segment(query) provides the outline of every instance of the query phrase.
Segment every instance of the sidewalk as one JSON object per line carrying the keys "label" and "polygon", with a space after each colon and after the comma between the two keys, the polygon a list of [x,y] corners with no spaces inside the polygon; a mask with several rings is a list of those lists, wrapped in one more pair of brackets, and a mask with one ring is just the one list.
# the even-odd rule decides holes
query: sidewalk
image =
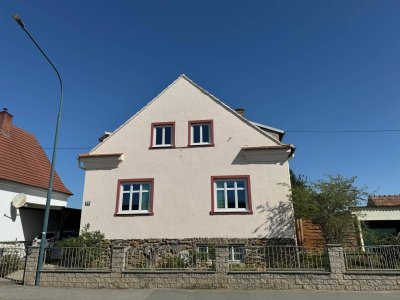
{"label": "sidewalk", "polygon": [[341,299],[358,300],[396,300],[400,298],[400,292],[384,292],[380,293],[331,291],[307,291],[253,290],[183,290],[161,289],[106,289],[56,288],[44,288],[30,287],[18,285],[0,284],[0,299],[27,299],[31,300],[44,299],[76,300],[81,299],[94,299],[98,300],[105,299],[132,299],[139,300],[143,299],[150,300],[178,300],[183,299],[198,300],[209,299],[240,300],[244,299],[249,300],[258,299],[285,300],[337,300]]}

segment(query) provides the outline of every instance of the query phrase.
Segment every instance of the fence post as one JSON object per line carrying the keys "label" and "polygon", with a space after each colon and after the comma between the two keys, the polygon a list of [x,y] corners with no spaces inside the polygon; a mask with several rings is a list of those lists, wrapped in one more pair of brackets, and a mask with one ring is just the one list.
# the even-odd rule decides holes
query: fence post
{"label": "fence post", "polygon": [[228,286],[228,277],[227,275],[229,271],[229,246],[227,245],[221,244],[215,246],[215,272],[216,287],[221,288],[227,288]]}
{"label": "fence post", "polygon": [[35,284],[35,280],[37,268],[39,253],[39,247],[37,246],[31,246],[33,247],[28,247],[26,255],[26,262],[24,276],[24,285],[34,286]]}
{"label": "fence post", "polygon": [[125,251],[126,247],[124,246],[113,246],[112,249],[111,269],[111,271],[114,273],[120,273],[124,270],[125,260]]}
{"label": "fence post", "polygon": [[216,245],[215,250],[216,270],[214,270],[218,273],[220,273],[227,274],[229,271],[229,246],[227,245]]}
{"label": "fence post", "polygon": [[345,267],[344,254],[342,245],[338,244],[328,244],[326,245],[329,259],[330,269],[332,273],[337,275],[340,277],[342,277],[346,270]]}

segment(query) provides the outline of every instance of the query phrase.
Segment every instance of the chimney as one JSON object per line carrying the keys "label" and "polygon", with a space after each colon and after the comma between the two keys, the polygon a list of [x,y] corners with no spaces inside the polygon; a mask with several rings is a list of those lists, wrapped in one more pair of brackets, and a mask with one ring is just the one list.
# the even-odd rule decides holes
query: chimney
{"label": "chimney", "polygon": [[7,108],[3,108],[3,111],[0,112],[0,133],[6,136],[9,136],[12,124],[13,115],[12,117],[12,115],[8,113],[8,109]]}
{"label": "chimney", "polygon": [[111,132],[104,132],[104,134],[100,137],[98,139],[99,142],[103,142],[110,134],[111,136]]}
{"label": "chimney", "polygon": [[244,117],[244,112],[246,111],[242,108],[236,108],[235,111],[240,115],[243,117]]}

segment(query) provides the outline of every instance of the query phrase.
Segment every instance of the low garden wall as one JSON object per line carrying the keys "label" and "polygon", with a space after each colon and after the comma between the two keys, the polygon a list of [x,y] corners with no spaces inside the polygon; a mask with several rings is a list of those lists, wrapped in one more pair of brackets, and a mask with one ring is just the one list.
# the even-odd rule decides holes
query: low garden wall
{"label": "low garden wall", "polygon": [[[135,247],[144,247],[141,243],[133,245],[129,241],[128,245],[114,245],[109,251],[111,259],[106,258],[106,264],[97,264],[81,270],[65,265],[61,268],[45,266],[41,276],[41,286],[60,287],[107,288],[173,288],[196,289],[202,288],[213,289],[300,289],[335,290],[400,290],[400,270],[369,270],[355,271],[346,270],[346,258],[343,248],[339,245],[327,245],[325,255],[320,257],[313,255],[305,257],[300,251],[293,252],[293,248],[287,253],[295,255],[282,255],[282,249],[276,248],[276,255],[281,265],[265,268],[266,251],[258,252],[253,254],[250,262],[232,264],[231,246],[227,244],[215,244],[210,251],[212,258],[208,257],[204,260],[202,256],[188,250],[170,258],[174,263],[169,265],[154,262],[151,266],[138,263],[138,259],[146,255],[146,251],[136,252]],[[34,285],[35,274],[39,249],[31,248],[28,253],[25,277],[25,284]],[[288,257],[294,260],[294,264],[288,263]],[[314,264],[320,260],[324,263]],[[323,258],[326,257],[326,263]]]}

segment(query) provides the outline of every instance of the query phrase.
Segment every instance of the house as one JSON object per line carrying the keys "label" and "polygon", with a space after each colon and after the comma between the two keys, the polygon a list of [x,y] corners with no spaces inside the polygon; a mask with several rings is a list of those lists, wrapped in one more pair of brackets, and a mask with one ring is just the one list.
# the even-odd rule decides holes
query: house
{"label": "house", "polygon": [[90,222],[91,228],[102,231],[108,239],[183,239],[188,238],[295,239],[294,220],[288,196],[290,185],[289,166],[288,162],[294,152],[294,146],[282,142],[284,131],[250,121],[245,118],[242,109],[234,110],[182,74],[170,85],[144,107],[113,132],[102,136],[99,143],[91,152],[79,155],[79,164],[85,171],[85,179],[81,226]]}
{"label": "house", "polygon": [[[356,215],[360,225],[364,224],[370,229],[379,234],[397,236],[400,234],[400,195],[371,195],[368,199],[367,205],[363,207],[356,207],[352,209],[354,214]],[[363,244],[369,244],[369,242],[361,237]]]}
{"label": "house", "polygon": [[[50,167],[50,163],[43,149],[37,140],[34,135],[16,126],[12,123],[13,117],[5,108],[0,114],[0,229],[0,241],[30,241],[40,233],[43,221],[44,208],[46,203],[46,199],[49,179]],[[72,194],[69,190],[63,183],[57,173],[54,175],[54,181],[48,230],[54,232],[59,231],[62,219],[62,215],[66,213],[62,209],[66,207],[68,197]],[[16,208],[11,204],[18,194],[26,194],[26,202],[24,206],[20,208]]]}

